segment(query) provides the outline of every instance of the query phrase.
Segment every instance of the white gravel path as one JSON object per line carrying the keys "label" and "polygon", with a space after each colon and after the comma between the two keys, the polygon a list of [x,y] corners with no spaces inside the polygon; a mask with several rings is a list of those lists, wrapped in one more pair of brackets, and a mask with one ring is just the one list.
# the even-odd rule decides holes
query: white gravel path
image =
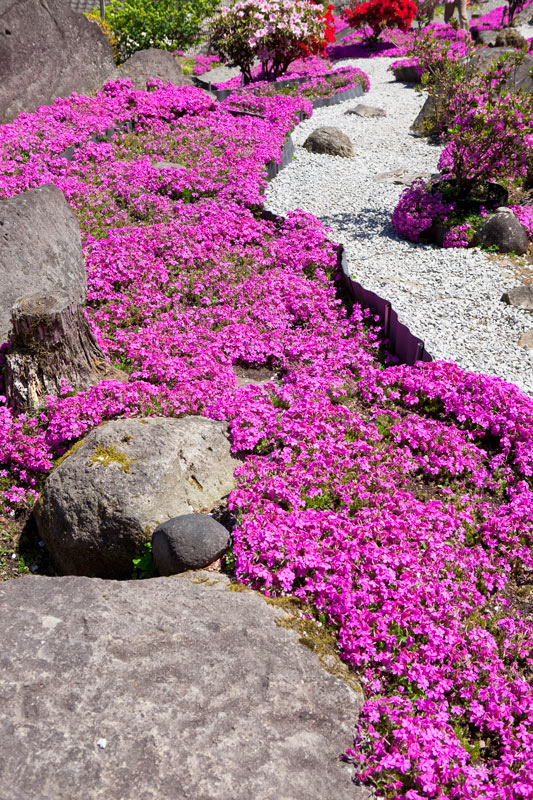
{"label": "white gravel path", "polygon": [[[358,66],[370,76],[371,90],[360,102],[386,109],[387,118],[364,118],[344,113],[359,102],[353,100],[315,111],[311,119],[299,125],[293,133],[296,150],[295,158],[268,186],[266,207],[279,215],[297,208],[313,213],[333,230],[333,238],[345,246],[352,275],[364,286],[390,301],[402,321],[425,342],[426,349],[434,358],[453,361],[465,369],[499,376],[533,395],[533,351],[517,345],[520,335],[533,326],[533,313],[516,309],[501,302],[502,292],[520,282],[504,259],[491,257],[477,249],[442,249],[410,243],[397,237],[390,223],[391,213],[404,186],[377,183],[374,179],[379,173],[400,168],[435,173],[440,152],[439,148],[409,134],[409,129],[425,98],[416,91],[394,81],[387,68],[392,58],[348,59],[337,64]],[[307,153],[301,146],[310,132],[321,125],[330,125],[340,128],[353,142],[357,155],[351,159]]]}

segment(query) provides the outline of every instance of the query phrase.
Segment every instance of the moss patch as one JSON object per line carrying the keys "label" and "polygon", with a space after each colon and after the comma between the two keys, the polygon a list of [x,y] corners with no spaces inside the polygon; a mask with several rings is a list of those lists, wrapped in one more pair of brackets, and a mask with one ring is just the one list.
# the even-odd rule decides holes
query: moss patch
{"label": "moss patch", "polygon": [[115,445],[112,445],[105,447],[99,443],[95,448],[94,452],[89,459],[89,465],[100,464],[107,467],[112,463],[118,463],[123,473],[130,473],[130,468],[135,459],[132,460],[128,458],[126,454],[116,449]]}

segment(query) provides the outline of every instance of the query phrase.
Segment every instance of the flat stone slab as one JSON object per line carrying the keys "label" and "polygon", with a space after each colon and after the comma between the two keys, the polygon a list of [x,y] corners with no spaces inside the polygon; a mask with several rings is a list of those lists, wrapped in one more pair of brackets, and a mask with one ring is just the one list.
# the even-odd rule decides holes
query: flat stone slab
{"label": "flat stone slab", "polygon": [[337,758],[350,745],[362,698],[343,681],[323,668],[315,654],[298,642],[298,633],[275,625],[280,612],[257,593],[228,591],[229,579],[217,573],[193,572],[177,577],[125,582],[75,577],[53,578],[30,576],[0,584],[0,634],[2,643],[0,678],[0,796],[14,800],[98,800],[327,800],[365,800],[373,796],[370,790],[352,783],[352,768]]}
{"label": "flat stone slab", "polygon": [[533,286],[527,285],[521,285],[512,288],[503,294],[501,300],[505,303],[520,308],[528,310],[533,310]]}

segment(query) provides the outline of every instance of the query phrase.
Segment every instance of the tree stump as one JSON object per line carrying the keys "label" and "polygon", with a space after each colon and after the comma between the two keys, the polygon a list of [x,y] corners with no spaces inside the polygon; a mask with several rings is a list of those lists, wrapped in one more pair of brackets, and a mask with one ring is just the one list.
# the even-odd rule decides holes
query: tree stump
{"label": "tree stump", "polygon": [[62,382],[66,382],[76,391],[81,391],[105,379],[125,381],[128,376],[107,362],[104,354],[98,346],[83,313],[83,306],[62,292],[48,295],[36,295],[20,298],[11,309],[12,332],[8,351],[5,356],[4,377],[5,392],[8,406],[17,412],[40,409],[44,404],[47,396],[60,394]]}

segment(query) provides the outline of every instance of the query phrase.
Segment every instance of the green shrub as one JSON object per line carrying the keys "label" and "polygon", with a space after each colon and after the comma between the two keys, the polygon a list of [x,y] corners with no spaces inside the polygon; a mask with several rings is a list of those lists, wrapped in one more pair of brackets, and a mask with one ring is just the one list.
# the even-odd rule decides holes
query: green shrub
{"label": "green shrub", "polygon": [[150,48],[171,50],[188,48],[201,39],[201,24],[203,20],[212,15],[219,4],[219,0],[112,0],[106,8],[106,21],[109,25],[117,42],[121,62],[137,51]]}

